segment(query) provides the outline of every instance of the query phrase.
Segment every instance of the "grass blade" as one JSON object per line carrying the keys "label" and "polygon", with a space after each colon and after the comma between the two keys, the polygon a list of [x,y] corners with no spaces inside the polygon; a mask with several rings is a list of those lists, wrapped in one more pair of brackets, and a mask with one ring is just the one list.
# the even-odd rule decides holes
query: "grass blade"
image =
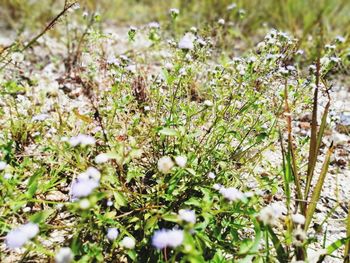
{"label": "grass blade", "polygon": [[330,158],[332,154],[334,148],[332,143],[327,152],[322,168],[321,172],[313,191],[311,198],[310,203],[307,208],[306,213],[305,230],[306,232],[310,224],[318,202],[324,182],[328,169],[330,161]]}
{"label": "grass blade", "polygon": [[288,255],[282,245],[276,234],[274,233],[272,228],[270,227],[272,226],[267,226],[268,231],[271,237],[272,242],[276,250],[277,256],[278,261],[282,263],[288,262]]}
{"label": "grass blade", "polygon": [[344,258],[344,263],[349,263],[350,261],[350,239],[349,241],[350,235],[350,201],[348,207],[349,207],[347,219],[346,234],[346,236],[348,239],[345,245]]}

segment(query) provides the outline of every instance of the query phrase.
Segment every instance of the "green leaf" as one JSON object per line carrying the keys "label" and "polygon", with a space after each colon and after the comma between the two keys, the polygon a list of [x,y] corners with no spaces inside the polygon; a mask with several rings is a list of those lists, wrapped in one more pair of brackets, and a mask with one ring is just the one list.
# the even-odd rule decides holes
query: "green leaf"
{"label": "green leaf", "polygon": [[282,245],[276,234],[274,232],[271,226],[267,226],[268,231],[270,235],[272,242],[275,248],[277,254],[277,258],[279,262],[283,263],[288,262],[288,255],[285,251],[285,250]]}
{"label": "green leaf", "polygon": [[34,223],[39,224],[45,222],[50,216],[50,215],[54,213],[56,211],[53,209],[50,209],[46,210],[37,212],[30,217],[30,221]]}
{"label": "green leaf", "polygon": [[43,175],[44,173],[44,169],[38,169],[31,177],[29,180],[28,185],[27,184],[28,189],[26,193],[26,194],[28,198],[32,198],[35,194],[37,190],[38,186],[38,181],[39,177]]}
{"label": "green leaf", "polygon": [[127,202],[124,196],[119,192],[114,192],[115,203],[114,201],[114,203],[116,208],[119,208],[126,205],[127,203]]}

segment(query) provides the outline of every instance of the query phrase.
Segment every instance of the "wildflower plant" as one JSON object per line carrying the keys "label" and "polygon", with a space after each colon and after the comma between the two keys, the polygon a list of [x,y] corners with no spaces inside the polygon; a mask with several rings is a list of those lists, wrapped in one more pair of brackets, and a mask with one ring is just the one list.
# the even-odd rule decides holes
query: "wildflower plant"
{"label": "wildflower plant", "polygon": [[[333,147],[329,147],[319,179],[314,185],[313,176],[326,124],[328,105],[317,131],[317,93],[327,73],[341,63],[338,47],[327,49],[317,61],[315,74],[303,71],[297,40],[287,33],[273,29],[250,51],[235,57],[220,53],[217,48],[222,40],[210,30],[220,30],[225,38],[231,16],[238,15],[242,20],[247,13],[231,3],[226,9],[233,14],[217,19],[213,28],[193,28],[181,33],[163,31],[163,23],[153,22],[127,30],[124,37],[127,47],[135,48],[140,37],[149,42],[142,46],[142,52],[131,51],[119,52],[118,37],[102,30],[100,15],[75,12],[83,18],[85,30],[76,29],[76,46],[69,43],[56,49],[46,44],[54,40],[48,35],[31,43],[33,49],[11,54],[13,62],[0,71],[1,96],[0,173],[0,232],[5,241],[0,250],[6,254],[21,252],[22,261],[32,256],[62,262],[286,262],[294,260],[308,260],[307,248],[317,239],[308,232],[317,205]],[[293,145],[302,145],[306,139],[294,142],[291,131],[292,115],[301,106],[309,107],[314,106],[307,171],[299,171],[299,154]],[[317,255],[317,260],[324,258],[345,244],[348,252],[349,244],[346,238],[337,241]],[[40,61],[46,54],[36,54],[34,48],[41,48],[58,56],[49,65],[41,66]],[[266,161],[266,152],[277,147],[281,149],[281,160],[272,164]],[[34,69],[24,82],[20,71],[28,64],[34,64]],[[180,18],[183,11],[174,8],[169,11],[171,24]],[[281,192],[285,195],[283,201],[273,202],[271,197]],[[72,37],[68,30],[57,30],[61,37]],[[20,252],[12,249],[23,248]]]}

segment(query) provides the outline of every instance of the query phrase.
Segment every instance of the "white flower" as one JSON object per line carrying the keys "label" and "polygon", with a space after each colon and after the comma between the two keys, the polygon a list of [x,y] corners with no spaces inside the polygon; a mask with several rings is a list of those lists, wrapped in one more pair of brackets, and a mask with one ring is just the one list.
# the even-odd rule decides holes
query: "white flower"
{"label": "white flower", "polygon": [[8,173],[5,173],[3,177],[6,179],[7,179],[7,180],[12,178],[12,174]]}
{"label": "white flower", "polygon": [[136,72],[136,65],[127,65],[129,66],[125,67],[125,70],[131,73],[135,74]]}
{"label": "white flower", "polygon": [[293,244],[297,246],[299,246],[303,245],[303,244],[307,237],[305,231],[299,227],[293,231]]}
{"label": "white flower", "polygon": [[335,56],[331,56],[333,57],[330,57],[330,61],[335,62],[333,63],[337,63],[341,62],[341,58]]}
{"label": "white flower", "polygon": [[163,156],[165,157],[161,157],[158,161],[158,169],[161,173],[165,174],[170,173],[172,168],[173,168],[174,164],[171,158],[167,156]]}
{"label": "white flower", "polygon": [[227,10],[230,11],[236,8],[237,6],[237,4],[235,3],[230,4],[228,7],[227,5]]}
{"label": "white flower", "polygon": [[305,222],[305,217],[301,214],[293,214],[292,217],[292,221],[297,224],[303,225]]}
{"label": "white flower", "polygon": [[342,36],[339,35],[336,37],[336,41],[340,43],[344,43],[345,42],[345,38]]}
{"label": "white flower", "polygon": [[109,154],[103,153],[100,154],[95,157],[95,162],[99,164],[100,163],[104,163],[110,160],[109,156],[107,155]]}
{"label": "white flower", "polygon": [[69,247],[61,247],[55,256],[55,263],[69,263],[73,261],[74,257],[73,253]]}
{"label": "white flower", "polygon": [[210,173],[209,171],[208,176],[210,179],[215,179],[216,177],[215,173],[211,172]]}
{"label": "white flower", "polygon": [[282,215],[285,209],[281,206],[275,203],[265,207],[260,211],[259,218],[265,225],[274,225],[277,221]]}
{"label": "white flower", "polygon": [[129,249],[133,249],[135,246],[135,240],[133,238],[129,237],[124,237],[122,241],[121,242],[121,246],[122,246]]}
{"label": "white flower", "polygon": [[43,121],[49,118],[51,116],[47,114],[38,114],[40,115],[33,116],[32,121]]}
{"label": "white flower", "polygon": [[174,16],[175,16],[179,15],[179,9],[175,8],[171,8],[169,11],[170,14]]}
{"label": "white flower", "polygon": [[203,103],[204,105],[208,107],[212,107],[214,105],[212,101],[208,100],[205,100]]}
{"label": "white flower", "polygon": [[101,175],[100,171],[93,167],[89,167],[86,171],[86,175],[87,174],[91,177],[89,178],[96,180],[94,181],[99,181],[101,177]]}
{"label": "white flower", "polygon": [[195,224],[196,222],[196,218],[195,211],[186,209],[180,209],[178,213],[179,214],[179,218],[184,221],[190,223]]}
{"label": "white flower", "polygon": [[166,229],[162,229],[155,232],[152,238],[152,245],[158,249],[162,249],[166,247],[170,247],[174,248],[181,245],[183,241],[184,237],[184,235],[183,230],[174,229],[172,230]]}
{"label": "white flower", "polygon": [[100,173],[96,168],[90,167],[86,172],[79,174],[77,178],[72,184],[71,188],[71,192],[72,200],[74,200],[81,197],[85,197],[91,194],[92,191],[99,186]]}
{"label": "white flower", "polygon": [[223,196],[225,198],[231,201],[239,201],[245,198],[245,196],[242,192],[237,189],[233,187],[228,187],[230,188],[221,187],[219,191]]}
{"label": "white flower", "polygon": [[298,55],[303,55],[304,53],[304,51],[300,49],[298,50],[297,50],[295,54]]}
{"label": "white flower", "polygon": [[325,47],[326,49],[331,50],[335,50],[336,48],[336,46],[334,45],[326,44]]}
{"label": "white flower", "polygon": [[84,146],[89,145],[94,145],[96,141],[94,137],[88,135],[80,134],[78,136],[74,136],[69,139],[69,144],[74,147],[80,145]]}
{"label": "white flower", "polygon": [[178,46],[180,49],[187,50],[192,50],[194,47],[193,41],[195,40],[195,36],[191,33],[186,33],[182,38],[179,43]]}
{"label": "white flower", "polygon": [[18,52],[14,52],[13,54],[12,52],[11,58],[13,62],[18,63],[22,62],[24,59],[24,55],[22,53]]}
{"label": "white flower", "polygon": [[173,65],[172,63],[168,62],[164,65],[165,69],[170,70],[172,70],[174,66]]}
{"label": "white flower", "polygon": [[148,24],[149,28],[154,29],[159,29],[160,27],[159,23],[157,22],[151,22]]}
{"label": "white flower", "polygon": [[7,168],[7,163],[3,161],[0,161],[0,171],[5,170],[6,166]]}
{"label": "white flower", "polygon": [[84,199],[79,202],[79,207],[83,210],[85,210],[89,208],[90,206],[91,205],[89,200],[88,199]]}
{"label": "white flower", "polygon": [[224,25],[225,24],[225,20],[222,18],[218,20],[218,24],[220,25]]}
{"label": "white flower", "polygon": [[5,241],[6,245],[11,249],[18,248],[22,247],[23,245],[38,234],[39,230],[39,229],[38,225],[30,222],[10,231],[6,236]]}
{"label": "white flower", "polygon": [[216,184],[213,185],[213,188],[218,191],[223,187],[221,185],[216,183]]}
{"label": "white flower", "polygon": [[207,42],[201,38],[197,38],[197,40],[196,40],[199,45],[203,47],[204,46],[208,43]]}
{"label": "white flower", "polygon": [[198,29],[195,27],[193,25],[190,29],[191,32],[193,33],[197,33]]}
{"label": "white flower", "polygon": [[187,157],[185,156],[176,156],[175,159],[176,164],[180,167],[183,168],[186,166],[187,161]]}
{"label": "white flower", "polygon": [[109,228],[107,231],[107,237],[110,241],[114,241],[119,236],[119,232],[118,229],[114,228]]}

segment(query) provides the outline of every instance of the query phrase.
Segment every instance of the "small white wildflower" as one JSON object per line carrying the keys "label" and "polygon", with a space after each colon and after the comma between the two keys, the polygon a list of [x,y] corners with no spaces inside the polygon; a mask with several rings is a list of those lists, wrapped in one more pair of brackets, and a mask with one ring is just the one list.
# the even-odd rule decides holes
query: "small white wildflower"
{"label": "small white wildflower", "polygon": [[82,199],[79,203],[79,205],[80,209],[85,210],[91,207],[89,206],[91,205],[89,200],[87,199]]}
{"label": "small white wildflower", "polygon": [[216,184],[213,185],[214,190],[220,191],[219,190],[223,187],[221,185],[216,183]]}
{"label": "small white wildflower", "polygon": [[341,62],[341,58],[333,56],[331,58],[330,56],[330,61],[335,62],[333,63],[337,63]]}
{"label": "small white wildflower", "polygon": [[127,65],[129,66],[125,67],[125,70],[131,73],[135,74],[136,72],[136,65]]}
{"label": "small white wildflower", "polygon": [[135,239],[130,237],[124,237],[122,241],[121,242],[121,246],[122,246],[128,249],[134,249],[136,242],[135,244]]}
{"label": "small white wildflower", "polygon": [[304,51],[300,49],[298,50],[297,50],[295,54],[300,56],[304,54]]}
{"label": "small white wildflower", "polygon": [[179,71],[179,75],[182,76],[186,76],[187,74],[186,68],[180,68]]}
{"label": "small white wildflower", "polygon": [[33,122],[36,121],[43,121],[49,118],[51,116],[47,114],[38,114],[40,115],[33,116],[32,120]]}
{"label": "small white wildflower", "polygon": [[340,43],[344,43],[345,42],[345,38],[342,36],[339,35],[336,37],[336,41]]}
{"label": "small white wildflower", "polygon": [[116,57],[115,56],[111,56],[107,58],[107,64],[111,65],[120,66],[120,64]]}
{"label": "small white wildflower", "polygon": [[208,107],[212,107],[214,105],[212,101],[208,100],[205,100],[203,103],[204,105]]}
{"label": "small white wildflower", "polygon": [[193,41],[195,40],[195,36],[191,33],[186,33],[182,38],[179,43],[178,46],[180,49],[187,50],[192,50],[194,47]]}
{"label": "small white wildflower", "polygon": [[31,207],[25,207],[21,210],[25,213],[26,213],[31,211]]}
{"label": "small white wildflower", "polygon": [[160,24],[157,22],[150,22],[148,25],[149,28],[154,29],[159,29],[160,28]]}
{"label": "small white wildflower", "polygon": [[80,4],[78,3],[74,3],[76,4],[73,4],[72,8],[73,10],[77,10],[80,9]]}
{"label": "small white wildflower", "polygon": [[237,4],[235,3],[233,3],[227,6],[227,10],[230,11],[236,8],[237,6]]}
{"label": "small white wildflower", "polygon": [[293,244],[297,246],[302,246],[307,237],[305,231],[299,227],[293,231]]}
{"label": "small white wildflower", "polygon": [[113,206],[113,201],[109,200],[107,202],[107,206],[109,207]]}
{"label": "small white wildflower", "polygon": [[119,232],[118,229],[114,228],[109,228],[107,231],[107,237],[110,241],[114,241],[119,236]]}
{"label": "small white wildflower", "polygon": [[210,173],[209,171],[208,176],[210,179],[215,179],[216,177],[215,173],[211,172]]}
{"label": "small white wildflower", "polygon": [[231,201],[239,201],[244,199],[245,197],[245,196],[242,192],[237,189],[233,187],[226,188],[222,187],[219,191],[223,196],[225,198]]}
{"label": "small white wildflower", "polygon": [[190,29],[191,32],[193,33],[197,33],[198,29],[195,27],[193,25]]}
{"label": "small white wildflower", "polygon": [[166,229],[162,229],[155,232],[152,238],[152,245],[158,249],[162,249],[166,247],[170,247],[174,248],[182,244],[182,243],[184,239],[184,235],[183,230],[179,230],[175,229],[171,230]]}
{"label": "small white wildflower", "polygon": [[320,61],[321,65],[328,65],[328,64],[330,61],[329,57],[325,56],[321,58]]}
{"label": "small white wildflower", "polygon": [[8,180],[12,178],[12,174],[8,173],[5,173],[4,175],[4,179],[7,179]]}
{"label": "small white wildflower", "polygon": [[186,165],[187,161],[187,157],[185,156],[176,156],[175,158],[175,162],[179,167],[184,168]]}
{"label": "small white wildflower", "polygon": [[96,181],[99,181],[101,177],[101,175],[100,171],[93,167],[89,167],[86,171],[86,175],[87,173],[90,177],[92,179]]}
{"label": "small white wildflower", "polygon": [[225,20],[222,18],[221,17],[218,21],[219,26],[220,25],[224,25],[225,24]]}
{"label": "small white wildflower", "polygon": [[326,49],[331,50],[335,50],[336,48],[336,46],[334,45],[326,44],[325,47]]}
{"label": "small white wildflower", "polygon": [[191,62],[192,61],[192,57],[188,52],[185,56],[185,60],[188,62]]}
{"label": "small white wildflower", "polygon": [[18,63],[22,62],[24,59],[24,55],[22,53],[18,52],[14,52],[13,54],[12,52],[11,58],[13,62]]}
{"label": "small white wildflower", "polygon": [[108,155],[109,154],[103,153],[100,154],[95,157],[95,162],[99,164],[102,163],[104,163],[110,160],[110,159]]}
{"label": "small white wildflower", "polygon": [[206,46],[207,42],[201,38],[197,38],[196,41],[201,47],[202,47]]}
{"label": "small white wildflower", "polygon": [[55,256],[55,263],[69,263],[73,261],[74,257],[72,250],[68,247],[61,247]]}
{"label": "small white wildflower", "polygon": [[7,163],[3,161],[0,161],[0,171],[5,170],[6,166],[7,168]]}
{"label": "small white wildflower", "polygon": [[196,218],[195,211],[186,209],[180,209],[178,213],[179,214],[179,218],[184,221],[190,223],[195,224],[196,222]]}
{"label": "small white wildflower", "polygon": [[174,164],[171,158],[167,156],[163,156],[165,157],[161,157],[158,161],[158,165],[157,163],[158,169],[159,171],[164,174],[170,173],[172,168],[173,168]]}
{"label": "small white wildflower", "polygon": [[297,224],[303,225],[305,222],[305,217],[301,214],[293,214],[292,217],[292,221]]}
{"label": "small white wildflower", "polygon": [[100,172],[97,173],[91,169],[90,170],[89,172],[81,173],[77,178],[72,184],[71,189],[71,195],[73,200],[74,200],[81,197],[85,197],[91,194],[93,190],[99,186],[99,178],[98,173]]}
{"label": "small white wildflower", "polygon": [[5,242],[6,244],[10,249],[19,248],[21,247],[31,239],[37,235],[39,231],[39,229],[38,225],[30,222],[28,223],[23,225],[18,227],[18,228],[12,230],[6,235]]}
{"label": "small white wildflower", "polygon": [[170,14],[175,17],[179,15],[180,11],[179,13],[179,9],[175,8],[171,8],[169,11]]}
{"label": "small white wildflower", "polygon": [[172,70],[174,66],[173,65],[172,63],[168,62],[163,66],[168,70]]}
{"label": "small white wildflower", "polygon": [[133,26],[130,26],[129,29],[131,31],[137,31],[137,27]]}
{"label": "small white wildflower", "polygon": [[284,211],[283,207],[277,204],[272,204],[270,205],[265,207],[260,211],[259,218],[265,225],[274,225],[277,221],[282,215]]}
{"label": "small white wildflower", "polygon": [[84,146],[89,145],[94,145],[96,141],[94,137],[88,135],[80,134],[78,136],[74,136],[69,139],[69,144],[74,147],[80,145]]}

